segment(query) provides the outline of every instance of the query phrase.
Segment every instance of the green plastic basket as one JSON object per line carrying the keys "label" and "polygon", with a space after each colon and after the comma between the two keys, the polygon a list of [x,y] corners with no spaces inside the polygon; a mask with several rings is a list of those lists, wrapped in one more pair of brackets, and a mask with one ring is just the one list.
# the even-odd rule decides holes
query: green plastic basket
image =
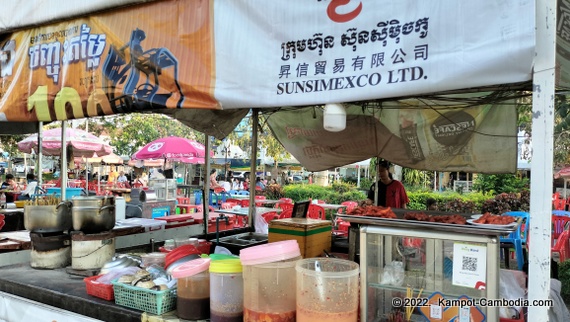
{"label": "green plastic basket", "polygon": [[158,315],[174,310],[176,307],[176,290],[172,289],[160,291],[150,290],[119,283],[116,280],[112,282],[115,296],[115,303],[119,305],[135,309]]}

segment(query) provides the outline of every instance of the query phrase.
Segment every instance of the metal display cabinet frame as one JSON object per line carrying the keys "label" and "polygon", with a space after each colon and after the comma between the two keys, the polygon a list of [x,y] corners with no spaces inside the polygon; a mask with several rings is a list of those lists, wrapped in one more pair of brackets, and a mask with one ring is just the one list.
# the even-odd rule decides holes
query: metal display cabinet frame
{"label": "metal display cabinet frame", "polygon": [[[488,299],[499,299],[499,269],[500,235],[508,231],[462,229],[460,225],[450,230],[448,225],[439,225],[432,229],[417,222],[411,222],[407,225],[400,220],[387,220],[379,222],[384,225],[363,225],[360,229],[361,301],[361,320],[371,322],[382,321],[392,310],[392,298],[397,297],[405,298],[408,286],[414,290],[414,298],[423,289],[421,297],[427,297],[435,292],[439,292],[450,299],[465,295],[471,298],[484,297]],[[486,246],[486,289],[484,290],[453,285],[449,277],[449,259],[444,257],[444,248],[459,242]],[[405,271],[405,284],[398,286],[382,284],[380,280],[386,264],[405,256],[397,250],[402,245],[396,245],[402,238],[423,239],[421,259],[417,256],[414,264],[420,269],[410,270],[413,260],[409,263],[403,260]],[[499,307],[478,307],[486,316],[486,321],[499,321]],[[412,321],[425,321],[424,317],[416,312]]]}

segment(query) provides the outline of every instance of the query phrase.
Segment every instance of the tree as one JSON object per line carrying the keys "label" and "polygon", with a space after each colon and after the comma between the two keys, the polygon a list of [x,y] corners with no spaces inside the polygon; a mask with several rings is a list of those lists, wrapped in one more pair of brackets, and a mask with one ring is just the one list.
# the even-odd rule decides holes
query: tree
{"label": "tree", "polygon": [[202,133],[195,131],[176,120],[161,114],[143,114],[135,113],[132,114],[108,117],[104,117],[98,122],[90,123],[89,130],[96,135],[101,135],[106,133],[110,139],[110,143],[115,149],[116,154],[129,156],[133,154],[149,142],[163,137],[172,136],[177,136],[192,139],[201,142],[205,141]]}
{"label": "tree", "polygon": [[[554,153],[553,160],[554,166],[560,167],[570,164],[570,103],[565,95],[555,95],[555,106],[554,147]],[[517,108],[518,110],[518,123],[519,127],[531,133],[532,117],[532,102],[530,97],[524,97],[519,100]]]}
{"label": "tree", "polygon": [[19,153],[20,153],[18,149],[17,143],[27,137],[27,135],[11,135],[7,136],[2,136],[0,137],[0,141],[5,152],[7,152],[11,158],[15,156]]}
{"label": "tree", "polygon": [[[260,123],[258,127],[259,131],[258,140],[258,146],[265,149],[267,156],[271,157],[275,161],[274,168],[276,170],[279,162],[291,157],[291,156],[275,137],[266,124],[264,115],[260,115],[259,119]],[[251,145],[252,119],[249,114],[236,128],[233,132],[226,137],[245,151],[251,153]],[[258,149],[258,158],[260,153]]]}

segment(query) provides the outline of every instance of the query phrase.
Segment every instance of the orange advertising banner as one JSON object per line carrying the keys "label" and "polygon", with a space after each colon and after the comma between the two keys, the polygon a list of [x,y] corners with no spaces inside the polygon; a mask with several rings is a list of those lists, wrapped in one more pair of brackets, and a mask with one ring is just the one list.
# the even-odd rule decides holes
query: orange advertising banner
{"label": "orange advertising banner", "polygon": [[211,2],[207,0],[187,1],[172,0],[156,2],[12,33],[0,37],[0,121],[53,121],[141,111],[164,108],[190,108],[219,109],[220,105],[214,98],[214,84],[215,66],[214,61],[213,18]]}

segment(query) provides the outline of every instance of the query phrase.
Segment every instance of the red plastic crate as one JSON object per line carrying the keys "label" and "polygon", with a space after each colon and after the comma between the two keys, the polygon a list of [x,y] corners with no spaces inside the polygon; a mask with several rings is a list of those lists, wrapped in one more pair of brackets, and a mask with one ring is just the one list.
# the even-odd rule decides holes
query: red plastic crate
{"label": "red plastic crate", "polygon": [[85,278],[84,277],[84,281],[86,285],[87,294],[104,299],[110,301],[114,301],[114,292],[112,284],[106,284],[95,282],[101,275],[94,276]]}

